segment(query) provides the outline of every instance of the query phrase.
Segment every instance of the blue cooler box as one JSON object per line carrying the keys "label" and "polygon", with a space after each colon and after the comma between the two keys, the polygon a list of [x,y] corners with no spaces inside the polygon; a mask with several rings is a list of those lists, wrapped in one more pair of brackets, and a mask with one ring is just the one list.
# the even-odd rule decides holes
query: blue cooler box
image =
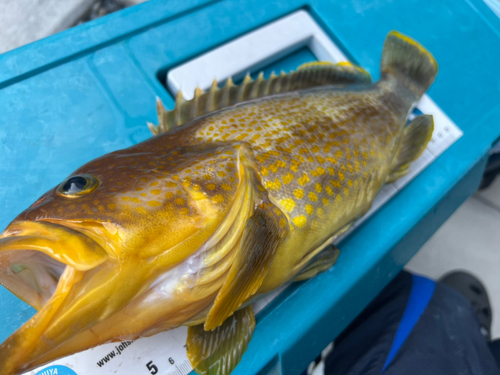
{"label": "blue cooler box", "polygon": [[[234,1],[194,0],[151,1],[79,26],[0,56],[0,230],[50,188],[56,185],[78,167],[96,157],[140,142],[152,136],[145,122],[157,123],[155,101],[158,96],[169,110],[173,108],[176,91],[180,89],[189,97],[197,84],[206,89],[213,79],[241,78],[243,74],[296,69],[300,64],[313,60],[349,60],[365,68],[377,81],[383,40],[389,31],[397,30],[416,39],[434,54],[440,69],[422,111],[432,105],[446,123],[434,139],[441,148],[416,165],[412,178],[391,189],[368,218],[338,244],[342,252],[337,263],[329,270],[312,279],[289,286],[258,314],[255,335],[234,374],[277,373],[298,374],[343,330],[401,269],[438,228],[478,187],[489,152],[500,135],[500,19],[480,0],[345,1],[341,0]],[[0,343],[30,318],[36,311],[0,287]],[[170,357],[166,351],[163,359],[138,359],[143,374],[154,373],[153,363],[161,374],[185,374],[191,370],[185,363],[165,367]],[[96,359],[95,374],[103,368]],[[124,365],[118,373],[128,374]]]}

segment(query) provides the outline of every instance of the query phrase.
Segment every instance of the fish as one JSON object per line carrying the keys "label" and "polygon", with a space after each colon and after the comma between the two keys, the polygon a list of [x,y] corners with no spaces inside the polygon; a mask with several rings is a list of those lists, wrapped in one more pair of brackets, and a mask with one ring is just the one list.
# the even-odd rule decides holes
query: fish
{"label": "fish", "polygon": [[237,86],[229,79],[222,89],[215,82],[208,92],[197,89],[192,100],[187,101],[178,93],[174,110],[168,111],[157,102],[159,125],[149,125],[155,136],[129,148],[113,152],[88,162],[22,212],[0,234],[0,284],[39,311],[0,345],[0,374],[18,374],[63,357],[109,342],[131,340],[188,325],[187,356],[198,374],[230,374],[241,359],[256,328],[252,302],[288,283],[308,279],[331,268],[339,256],[339,249],[328,245],[368,210],[380,188],[408,173],[410,164],[422,154],[433,133],[433,118],[423,114],[408,122],[410,112],[435,79],[438,69],[435,58],[419,43],[395,30],[387,35],[382,49],[381,78],[375,83],[364,69],[349,63],[312,62],[291,73],[253,79],[248,76]]}

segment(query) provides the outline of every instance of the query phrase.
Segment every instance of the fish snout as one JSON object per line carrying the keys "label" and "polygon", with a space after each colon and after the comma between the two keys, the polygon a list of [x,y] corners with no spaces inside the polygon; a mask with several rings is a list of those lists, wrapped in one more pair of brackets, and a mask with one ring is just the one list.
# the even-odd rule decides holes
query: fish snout
{"label": "fish snout", "polygon": [[102,247],[86,235],[64,226],[47,222],[15,221],[0,235],[0,283],[24,301],[39,310],[32,318],[0,345],[0,374],[14,374],[24,372],[31,368],[34,361],[65,341],[55,337],[46,337],[46,332],[64,320],[61,309],[65,306],[74,285],[79,282],[88,271],[97,267],[107,260],[108,255]]}

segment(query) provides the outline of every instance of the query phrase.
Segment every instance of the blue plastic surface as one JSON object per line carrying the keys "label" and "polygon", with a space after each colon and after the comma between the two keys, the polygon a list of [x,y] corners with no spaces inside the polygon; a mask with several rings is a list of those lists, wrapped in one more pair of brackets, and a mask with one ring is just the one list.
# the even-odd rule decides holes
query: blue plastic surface
{"label": "blue plastic surface", "polygon": [[[149,137],[146,121],[157,122],[154,97],[159,96],[168,107],[173,108],[173,98],[161,82],[168,70],[213,48],[299,9],[306,9],[346,55],[365,68],[377,79],[382,43],[388,31],[396,29],[415,38],[433,52],[440,66],[440,74],[428,94],[463,131],[465,135],[341,244],[342,256],[333,268],[313,279],[290,288],[259,315],[257,328],[248,350],[234,374],[247,374],[275,372],[298,373],[345,327],[392,278],[460,204],[477,189],[490,146],[500,137],[500,76],[496,73],[500,59],[500,21],[481,0],[408,0],[403,2],[323,0],[254,1],[152,0],[143,4],[83,25],[0,56],[0,229],[4,228],[14,217],[83,163],[103,154],[132,145]],[[0,287],[0,342],[32,315],[35,311]],[[306,49],[273,65],[274,70],[294,68],[310,57]]]}

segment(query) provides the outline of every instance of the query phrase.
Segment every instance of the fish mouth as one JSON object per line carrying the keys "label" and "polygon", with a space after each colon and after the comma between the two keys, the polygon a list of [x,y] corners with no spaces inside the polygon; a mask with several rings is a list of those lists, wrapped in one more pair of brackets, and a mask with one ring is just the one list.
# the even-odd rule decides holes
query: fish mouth
{"label": "fish mouth", "polygon": [[96,267],[107,259],[107,254],[102,247],[86,235],[61,225],[47,222],[39,222],[24,221],[12,223],[0,236],[0,283],[17,296],[38,310],[42,308],[54,294],[62,274],[67,266],[72,267],[79,271],[85,271]]}
{"label": "fish mouth", "polygon": [[90,270],[98,266],[107,260],[108,256],[105,250],[94,240],[82,233],[62,225],[39,221],[13,221],[0,236],[0,283],[14,294],[38,310],[37,314],[6,340],[0,347],[0,362],[2,366],[0,374],[11,374],[23,372],[32,367],[31,363],[52,348],[56,347],[64,341],[55,340],[46,345],[42,336],[57,322],[56,316],[61,313],[72,287]]}

